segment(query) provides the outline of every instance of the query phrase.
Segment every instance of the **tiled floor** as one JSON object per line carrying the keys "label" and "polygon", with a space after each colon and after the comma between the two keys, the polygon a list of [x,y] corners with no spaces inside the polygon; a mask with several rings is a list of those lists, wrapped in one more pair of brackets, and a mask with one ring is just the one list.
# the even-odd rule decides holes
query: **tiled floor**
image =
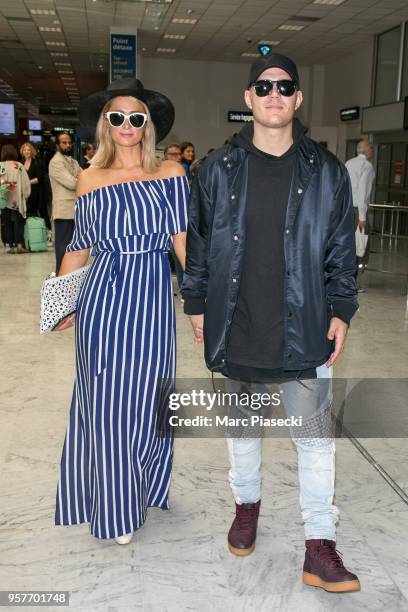
{"label": "tiled floor", "polygon": [[[0,336],[2,362],[0,406],[0,500],[0,590],[70,590],[70,609],[77,611],[235,611],[302,611],[408,611],[408,507],[347,439],[337,440],[336,503],[340,510],[338,545],[348,567],[360,575],[362,592],[336,596],[301,584],[303,533],[298,506],[296,455],[289,439],[265,439],[263,461],[264,482],[259,534],[255,553],[244,560],[231,556],[226,549],[226,534],[233,515],[233,502],[227,482],[227,459],[224,439],[176,439],[170,511],[150,510],[148,520],[128,547],[119,547],[113,542],[98,540],[89,535],[87,526],[61,527],[53,526],[54,500],[61,449],[64,438],[74,374],[73,331],[40,337],[38,333],[39,288],[43,279],[53,267],[53,253],[10,256],[0,252],[1,299]],[[367,272],[363,281],[367,292],[360,294],[360,308],[350,328],[347,348],[335,370],[336,376],[358,378],[408,378],[407,262],[408,244],[400,239],[397,252],[372,253],[370,267],[399,273]],[[395,438],[360,440],[403,489],[408,490],[408,440]],[[189,321],[182,315],[180,303],[176,297],[178,320],[178,377],[209,377],[202,360],[202,348],[193,344]],[[379,240],[372,247],[379,251]]]}

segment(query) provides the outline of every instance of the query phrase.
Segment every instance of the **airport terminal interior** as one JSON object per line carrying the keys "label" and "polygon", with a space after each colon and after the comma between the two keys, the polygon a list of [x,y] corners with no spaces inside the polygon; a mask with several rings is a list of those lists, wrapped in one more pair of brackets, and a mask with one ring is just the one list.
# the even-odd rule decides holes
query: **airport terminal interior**
{"label": "airport terminal interior", "polygon": [[[275,52],[289,56],[298,65],[303,103],[297,115],[311,137],[343,162],[355,157],[361,140],[372,145],[374,178],[367,212],[370,229],[369,258],[358,273],[358,309],[348,329],[345,349],[334,367],[335,382],[351,386],[369,381],[382,397],[382,405],[373,397],[375,426],[364,436],[364,424],[349,414],[349,423],[336,441],[336,479],[335,502],[339,510],[337,545],[345,565],[360,578],[360,592],[332,593],[303,584],[304,534],[300,511],[296,449],[287,435],[263,439],[262,498],[255,552],[247,557],[233,556],[227,548],[227,534],[236,509],[228,480],[229,465],[226,441],[223,437],[176,437],[168,511],[149,507],[146,521],[127,546],[91,536],[88,525],[55,526],[54,517],[60,463],[76,371],[75,330],[39,335],[40,293],[44,280],[56,269],[52,182],[40,192],[44,202],[32,213],[45,227],[45,247],[36,251],[26,237],[21,248],[8,243],[3,208],[0,248],[0,350],[2,355],[0,409],[0,604],[10,610],[17,608],[2,592],[69,592],[69,609],[82,612],[249,611],[315,612],[408,611],[408,431],[406,390],[408,377],[408,8],[407,0],[0,0],[0,148],[13,144],[22,163],[22,144],[31,142],[42,165],[41,181],[47,182],[47,167],[61,132],[72,138],[72,156],[86,168],[86,143],[95,143],[93,131],[79,123],[77,110],[82,100],[119,78],[138,77],[146,88],[164,93],[175,107],[175,121],[155,152],[161,159],[168,145],[192,144],[196,161],[220,147],[252,119],[243,98],[252,61]],[[202,344],[195,344],[189,318],[183,311],[183,299],[173,269],[172,284],[177,330],[177,379],[211,380]],[[61,609],[55,602],[45,609]]]}

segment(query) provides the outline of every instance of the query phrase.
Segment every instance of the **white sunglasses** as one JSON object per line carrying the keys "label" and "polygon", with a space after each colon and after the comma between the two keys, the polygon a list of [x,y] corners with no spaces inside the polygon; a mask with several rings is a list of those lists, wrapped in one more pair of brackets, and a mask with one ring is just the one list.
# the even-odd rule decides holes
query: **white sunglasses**
{"label": "white sunglasses", "polygon": [[119,111],[112,111],[105,113],[105,116],[112,127],[119,128],[125,123],[126,119],[133,128],[143,128],[148,120],[147,114],[139,112],[135,112],[128,115],[123,113]]}

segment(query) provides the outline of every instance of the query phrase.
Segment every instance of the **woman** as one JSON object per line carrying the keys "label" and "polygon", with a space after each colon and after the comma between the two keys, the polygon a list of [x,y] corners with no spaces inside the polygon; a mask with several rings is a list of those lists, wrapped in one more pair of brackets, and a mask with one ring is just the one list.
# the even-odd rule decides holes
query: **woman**
{"label": "woman", "polygon": [[40,182],[43,176],[44,172],[41,162],[37,158],[37,152],[33,144],[28,141],[21,146],[20,151],[21,159],[22,157],[24,167],[29,177],[31,186],[31,194],[26,203],[27,209],[27,216],[38,216],[40,208]]}
{"label": "woman", "polygon": [[86,169],[90,167],[91,165],[91,161],[93,157],[95,154],[95,147],[93,143],[85,143],[82,147],[82,153],[83,157],[80,161],[80,165],[82,169]]}
{"label": "woman", "polygon": [[[99,538],[115,538],[119,544],[129,543],[133,534],[145,521],[147,507],[152,506],[168,509],[168,493],[172,459],[172,439],[156,435],[156,426],[161,380],[173,379],[175,372],[175,320],[170,271],[167,254],[172,237],[175,251],[184,268],[185,262],[186,203],[188,195],[188,183],[179,163],[168,161],[161,162],[155,158],[155,132],[158,141],[165,137],[174,121],[174,110],[170,101],[159,93],[145,90],[139,80],[123,79],[110,84],[106,91],[94,94],[81,103],[79,111],[80,122],[92,129],[93,117],[99,117],[95,133],[99,144],[90,168],[83,171],[78,180],[74,237],[63,259],[59,275],[64,275],[86,264],[91,247],[95,259],[80,294],[76,315],[76,357],[77,375],[62,458],[56,505],[55,524],[70,525],[89,521],[91,534]],[[62,330],[73,324],[68,320],[58,326]]]}
{"label": "woman", "polygon": [[180,147],[181,151],[181,163],[185,171],[187,177],[190,179],[190,167],[195,159],[195,152],[194,145],[190,142],[186,141],[181,143]]}
{"label": "woman", "polygon": [[6,242],[9,246],[8,254],[23,254],[28,252],[24,247],[24,229],[26,214],[26,202],[31,190],[30,181],[27,173],[22,164],[18,162],[18,155],[17,150],[14,145],[6,144],[1,149],[0,179],[2,183],[6,183],[10,185],[6,207],[2,211],[5,228],[5,238]]}

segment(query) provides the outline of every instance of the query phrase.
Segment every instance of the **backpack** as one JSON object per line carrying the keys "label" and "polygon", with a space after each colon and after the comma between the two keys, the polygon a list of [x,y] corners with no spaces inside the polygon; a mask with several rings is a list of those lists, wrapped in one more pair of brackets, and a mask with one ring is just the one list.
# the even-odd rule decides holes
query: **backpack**
{"label": "backpack", "polygon": [[33,252],[37,252],[48,251],[48,231],[44,219],[39,217],[30,217],[26,219],[24,234],[26,248]]}

